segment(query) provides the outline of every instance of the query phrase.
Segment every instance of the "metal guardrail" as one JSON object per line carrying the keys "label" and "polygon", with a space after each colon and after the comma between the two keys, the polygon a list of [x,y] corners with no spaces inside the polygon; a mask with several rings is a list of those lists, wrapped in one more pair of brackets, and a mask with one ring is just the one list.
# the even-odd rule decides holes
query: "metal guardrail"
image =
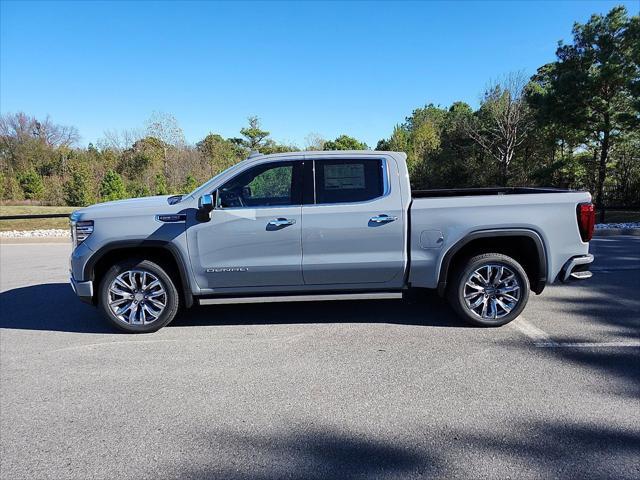
{"label": "metal guardrail", "polygon": [[13,220],[32,219],[36,219],[59,218],[69,218],[70,213],[56,213],[54,214],[34,214],[16,215],[0,216],[0,220]]}

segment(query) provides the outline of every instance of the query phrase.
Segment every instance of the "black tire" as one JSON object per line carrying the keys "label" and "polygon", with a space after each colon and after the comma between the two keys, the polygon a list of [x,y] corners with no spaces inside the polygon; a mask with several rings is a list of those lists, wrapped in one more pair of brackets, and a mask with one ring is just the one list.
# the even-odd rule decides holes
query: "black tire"
{"label": "black tire", "polygon": [[[131,333],[148,333],[156,331],[170,323],[176,315],[180,306],[179,294],[171,278],[161,266],[151,261],[142,259],[129,259],[114,264],[104,275],[99,287],[98,306],[112,325],[123,331]],[[160,315],[150,323],[142,324],[133,324],[127,323],[118,317],[111,309],[109,305],[110,294],[109,288],[114,279],[121,274],[131,270],[148,272],[157,278],[165,292],[164,298],[165,306]]]}
{"label": "black tire", "polygon": [[[530,286],[526,273],[520,264],[512,258],[503,254],[495,253],[487,253],[472,257],[462,263],[453,274],[447,293],[448,301],[456,313],[464,320],[472,325],[486,327],[497,327],[507,324],[519,316],[528,302]],[[497,318],[486,318],[481,315],[485,312],[476,313],[465,301],[465,289],[468,295],[474,294],[474,289],[467,286],[467,281],[472,273],[480,269],[493,267],[500,266],[507,267],[514,275],[514,280],[510,283],[514,285],[516,280],[519,287],[517,302],[513,302],[513,306],[507,314],[506,309],[499,305],[496,308]],[[492,299],[497,298],[499,302],[510,305],[500,293],[492,290],[493,286],[489,286],[470,301],[471,304],[480,299],[482,303],[478,307],[481,311],[485,301],[491,303]],[[490,307],[487,313],[491,313]],[[490,276],[487,269],[486,274]]]}

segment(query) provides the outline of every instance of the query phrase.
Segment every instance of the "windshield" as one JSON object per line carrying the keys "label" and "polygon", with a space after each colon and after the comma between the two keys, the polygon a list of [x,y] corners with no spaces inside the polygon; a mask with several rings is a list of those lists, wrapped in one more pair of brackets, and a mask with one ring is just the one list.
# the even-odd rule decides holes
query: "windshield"
{"label": "windshield", "polygon": [[[213,177],[202,185],[198,186],[195,190],[184,196],[187,197],[194,197],[194,198],[198,195],[197,192],[202,189],[210,183],[222,175],[226,170],[223,171]],[[207,192],[210,193],[212,192]]]}
{"label": "windshield", "polygon": [[208,191],[210,184],[215,183],[218,178],[230,171],[236,168],[244,162],[240,162],[226,169],[219,173],[203,184],[199,186],[194,190],[188,194],[184,195],[182,199],[189,197],[197,198],[202,195],[212,193],[212,191]]}

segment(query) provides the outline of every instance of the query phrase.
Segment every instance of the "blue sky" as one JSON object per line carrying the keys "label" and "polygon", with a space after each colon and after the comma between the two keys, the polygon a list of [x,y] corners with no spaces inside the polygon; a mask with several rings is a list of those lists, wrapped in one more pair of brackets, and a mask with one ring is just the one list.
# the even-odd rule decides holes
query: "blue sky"
{"label": "blue sky", "polygon": [[104,131],[141,127],[153,111],[169,112],[177,118],[189,142],[195,142],[210,132],[235,137],[249,115],[257,115],[276,140],[304,145],[305,138],[311,131],[329,139],[346,132],[373,146],[416,108],[431,102],[445,106],[459,99],[476,106],[481,92],[489,80],[518,69],[532,75],[538,66],[553,60],[558,39],[570,40],[573,21],[585,22],[592,13],[604,13],[616,4],[625,4],[630,12],[638,13],[638,2],[575,1],[561,2],[487,2],[339,3],[89,2],[1,2],[0,112],[22,111],[39,117],[50,115],[55,122],[78,127],[84,145],[101,137]]}

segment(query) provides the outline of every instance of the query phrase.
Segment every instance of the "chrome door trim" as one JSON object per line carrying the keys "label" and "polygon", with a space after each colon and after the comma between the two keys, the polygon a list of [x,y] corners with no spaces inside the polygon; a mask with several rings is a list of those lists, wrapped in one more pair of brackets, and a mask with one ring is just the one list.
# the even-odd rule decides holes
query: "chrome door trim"
{"label": "chrome door trim", "polygon": [[278,218],[272,220],[268,222],[268,225],[270,225],[278,227],[292,225],[296,223],[296,219]]}

